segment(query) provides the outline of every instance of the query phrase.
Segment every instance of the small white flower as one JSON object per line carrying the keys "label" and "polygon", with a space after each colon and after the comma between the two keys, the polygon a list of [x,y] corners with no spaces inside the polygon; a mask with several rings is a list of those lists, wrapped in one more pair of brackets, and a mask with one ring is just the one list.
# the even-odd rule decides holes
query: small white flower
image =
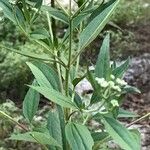
{"label": "small white flower", "polygon": [[108,83],[111,88],[116,85],[115,84],[113,81],[109,81]]}
{"label": "small white flower", "polygon": [[109,85],[107,81],[103,81],[100,85],[102,85],[100,86],[105,88]]}
{"label": "small white flower", "polygon": [[103,78],[100,78],[96,77],[95,79],[98,83],[100,86],[105,88],[109,85],[107,81]]}
{"label": "small white flower", "polygon": [[95,70],[95,67],[94,66],[90,66],[89,69],[91,71]]}
{"label": "small white flower", "polygon": [[121,90],[119,86],[112,86],[112,89],[117,90],[115,91],[121,92]]}
{"label": "small white flower", "polygon": [[115,78],[115,76],[111,74],[110,76],[113,81]]}
{"label": "small white flower", "polygon": [[118,101],[114,99],[115,100],[111,100],[111,104],[115,107],[119,107]]}
{"label": "small white flower", "polygon": [[117,78],[116,81],[118,84],[122,86],[127,85],[127,81],[126,83],[125,81],[120,79],[121,78]]}

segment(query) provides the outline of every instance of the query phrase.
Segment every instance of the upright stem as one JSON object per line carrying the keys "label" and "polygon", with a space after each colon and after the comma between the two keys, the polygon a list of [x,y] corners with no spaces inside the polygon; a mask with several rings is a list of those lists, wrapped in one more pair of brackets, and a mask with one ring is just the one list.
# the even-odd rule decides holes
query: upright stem
{"label": "upright stem", "polygon": [[66,96],[70,95],[69,94],[69,76],[71,64],[71,60],[72,50],[72,22],[71,7],[71,0],[69,0],[69,32],[70,30],[69,39],[69,53],[68,62],[68,66],[66,70],[66,79],[65,77],[66,83],[66,90],[65,88],[66,92]]}
{"label": "upright stem", "polygon": [[[51,25],[52,23],[52,28],[53,30],[52,29],[53,33],[53,39],[55,43],[56,41],[56,23],[54,18],[51,18],[51,23],[52,21]],[[51,0],[51,7],[55,8],[55,0]]]}

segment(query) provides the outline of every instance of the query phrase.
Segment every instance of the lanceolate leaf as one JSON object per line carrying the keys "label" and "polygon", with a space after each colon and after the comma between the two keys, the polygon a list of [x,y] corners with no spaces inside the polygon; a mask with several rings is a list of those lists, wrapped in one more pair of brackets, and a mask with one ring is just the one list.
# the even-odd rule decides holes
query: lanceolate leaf
{"label": "lanceolate leaf", "polygon": [[5,0],[1,0],[0,2],[0,6],[3,10],[4,15],[8,18],[13,22],[15,23],[16,22],[15,19],[14,14],[12,12],[12,8],[9,2],[10,1]]}
{"label": "lanceolate leaf", "polygon": [[107,116],[103,116],[103,122],[106,129],[106,130],[109,134],[114,140],[116,142],[120,145],[120,147],[126,150],[140,150],[139,147],[139,146],[133,135],[127,130],[129,129],[127,129],[117,121],[113,118],[111,118]]}
{"label": "lanceolate leaf", "polygon": [[141,93],[141,91],[135,87],[128,85],[124,87],[124,92],[127,93]]}
{"label": "lanceolate leaf", "polygon": [[108,34],[105,38],[102,44],[98,58],[97,63],[96,61],[95,74],[96,77],[108,79],[110,74],[110,60],[109,51],[110,45],[109,47],[110,39],[110,35]]}
{"label": "lanceolate leaf", "polygon": [[31,38],[38,39],[36,40],[42,39],[46,39],[50,37],[49,32],[44,28],[40,29],[34,31],[30,34]]}
{"label": "lanceolate leaf", "polygon": [[131,117],[129,118],[138,117],[138,115],[132,112],[130,112],[121,108],[120,107],[118,114],[118,118],[126,118],[124,117],[128,118]]}
{"label": "lanceolate leaf", "polygon": [[49,82],[48,80],[40,69],[33,64],[29,62],[27,62],[27,64],[31,70],[39,85],[43,87],[47,87],[52,88],[52,86]]}
{"label": "lanceolate leaf", "polygon": [[37,91],[48,99],[57,104],[63,107],[75,109],[79,109],[78,108],[75,103],[74,104],[71,100],[71,98],[65,96],[59,92],[51,88],[44,87],[34,86],[28,86],[30,87]]}
{"label": "lanceolate leaf", "polygon": [[10,135],[12,136],[8,139],[22,141],[34,142],[37,142],[44,145],[51,145],[61,147],[61,145],[59,145],[57,141],[49,135],[44,133],[36,132],[27,132],[22,134],[18,134],[14,135],[16,134]]}
{"label": "lanceolate leaf", "polygon": [[53,68],[49,66],[44,63],[36,61],[32,63],[38,68],[39,69],[40,69],[47,79],[51,85],[55,90],[59,91],[60,89],[59,79],[57,74]]}
{"label": "lanceolate leaf", "polygon": [[83,31],[80,36],[79,41],[79,48],[82,49],[83,49],[93,41],[104,27],[108,21],[109,21],[110,17],[114,11],[118,4],[120,0],[113,0],[114,2],[109,5],[96,16],[87,26]]}
{"label": "lanceolate leaf", "polygon": [[[40,99],[40,97],[39,93],[31,88],[30,88],[27,93],[23,102],[23,113],[26,119],[30,121],[31,122],[38,108],[39,103]],[[37,85],[35,80],[33,83],[33,86]]]}
{"label": "lanceolate leaf", "polygon": [[141,135],[139,131],[135,129],[131,129],[130,132],[134,137],[137,143],[138,149],[139,150],[141,150]]}
{"label": "lanceolate leaf", "polygon": [[86,127],[86,126],[81,125],[70,122],[66,125],[65,131],[66,133],[66,137],[68,141],[68,142],[70,145],[72,149],[73,150],[92,150],[92,147],[94,144],[92,137],[89,131]]}
{"label": "lanceolate leaf", "polygon": [[128,58],[123,64],[116,68],[112,71],[112,73],[117,79],[117,77],[122,78],[122,77],[128,68],[129,67],[129,63],[130,59]]}
{"label": "lanceolate leaf", "polygon": [[[52,136],[61,146],[62,144],[62,135],[60,123],[58,111],[57,110],[53,110],[49,112],[48,120],[47,123],[47,127],[49,131],[50,136]],[[56,150],[60,149],[58,147],[50,146],[50,150]]]}
{"label": "lanceolate leaf", "polygon": [[47,56],[49,55],[43,54],[41,55],[26,51],[17,50],[12,48],[6,47],[0,44],[0,47],[12,52],[22,55],[28,57],[35,59],[43,60],[46,61],[50,61],[51,59]]}
{"label": "lanceolate leaf", "polygon": [[60,10],[53,8],[49,6],[42,6],[41,10],[42,9],[44,11],[48,11],[50,15],[56,19],[57,19],[67,24],[68,24],[68,17]]}
{"label": "lanceolate leaf", "polygon": [[23,13],[22,12],[17,6],[13,7],[12,6],[9,1],[10,0],[1,0],[0,2],[0,6],[3,10],[4,15],[13,22],[16,23],[17,23],[17,19],[23,26],[25,20],[24,17]]}

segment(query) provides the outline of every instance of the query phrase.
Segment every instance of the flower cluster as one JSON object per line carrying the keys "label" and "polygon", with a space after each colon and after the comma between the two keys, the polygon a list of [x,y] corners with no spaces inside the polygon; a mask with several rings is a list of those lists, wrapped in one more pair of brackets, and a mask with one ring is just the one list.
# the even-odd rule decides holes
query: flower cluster
{"label": "flower cluster", "polygon": [[123,80],[119,78],[116,78],[116,80],[114,75],[109,76],[111,77],[111,80],[110,81],[106,81],[104,78],[100,78],[96,77],[95,79],[99,85],[103,88],[107,88],[108,87],[116,91],[121,92],[121,87],[127,85],[127,84],[128,83]]}
{"label": "flower cluster", "polygon": [[[116,79],[114,75],[110,75],[110,79],[111,79],[110,81],[106,81],[104,78],[100,78],[96,77],[95,79],[101,88],[103,92],[101,93],[104,94],[105,97],[119,97],[121,95],[122,89],[127,85],[127,81],[126,83],[123,79],[117,78]],[[119,105],[117,100],[116,99],[112,99],[114,100],[111,100],[111,105],[112,103],[113,107],[118,107]]]}

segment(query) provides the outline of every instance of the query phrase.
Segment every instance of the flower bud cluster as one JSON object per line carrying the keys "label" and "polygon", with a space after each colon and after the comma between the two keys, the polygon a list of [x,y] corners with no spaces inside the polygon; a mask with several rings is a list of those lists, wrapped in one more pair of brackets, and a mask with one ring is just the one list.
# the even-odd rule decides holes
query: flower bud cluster
{"label": "flower bud cluster", "polygon": [[115,99],[111,100],[110,103],[111,103],[113,107],[118,107],[119,105],[117,99],[116,101],[117,97],[119,97],[121,94],[122,90],[127,84],[128,83],[123,80],[119,78],[115,78],[115,76],[111,74],[110,77],[111,80],[110,81],[106,81],[104,78],[100,78],[96,77],[95,79],[101,88],[102,93],[105,97],[109,98],[110,97],[115,97]]}
{"label": "flower bud cluster", "polygon": [[100,86],[100,87],[105,88],[109,87],[110,88],[118,92],[121,92],[121,87],[126,86],[124,85],[128,85],[126,84],[128,83],[123,80],[119,78],[115,78],[115,76],[113,75],[110,76],[111,80],[110,81],[106,81],[104,78],[100,78],[96,77],[95,79]]}

